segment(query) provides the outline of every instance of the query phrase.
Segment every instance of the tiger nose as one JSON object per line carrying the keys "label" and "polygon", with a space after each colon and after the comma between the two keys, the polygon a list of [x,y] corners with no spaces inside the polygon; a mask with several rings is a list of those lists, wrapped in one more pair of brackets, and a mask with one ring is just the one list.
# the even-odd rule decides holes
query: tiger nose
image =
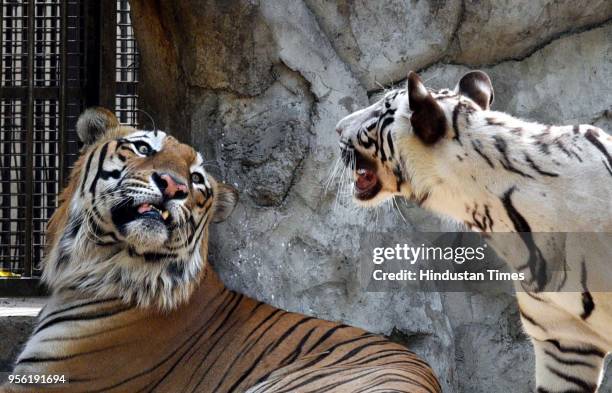
{"label": "tiger nose", "polygon": [[152,176],[154,182],[165,197],[172,199],[178,199],[187,197],[188,189],[187,185],[172,175],[167,173],[162,173],[160,174],[155,172]]}

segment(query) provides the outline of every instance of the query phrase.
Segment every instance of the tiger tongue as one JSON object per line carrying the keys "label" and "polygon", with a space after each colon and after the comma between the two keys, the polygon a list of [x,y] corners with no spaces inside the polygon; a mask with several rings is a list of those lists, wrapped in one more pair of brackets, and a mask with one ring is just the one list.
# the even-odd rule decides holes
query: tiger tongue
{"label": "tiger tongue", "polygon": [[357,171],[356,188],[360,190],[366,190],[374,186],[377,182],[377,178],[374,172],[370,170],[366,169],[360,169]]}
{"label": "tiger tongue", "polygon": [[143,203],[143,204],[139,206],[137,210],[139,214],[141,214],[152,210],[153,208],[150,204],[146,203]]}

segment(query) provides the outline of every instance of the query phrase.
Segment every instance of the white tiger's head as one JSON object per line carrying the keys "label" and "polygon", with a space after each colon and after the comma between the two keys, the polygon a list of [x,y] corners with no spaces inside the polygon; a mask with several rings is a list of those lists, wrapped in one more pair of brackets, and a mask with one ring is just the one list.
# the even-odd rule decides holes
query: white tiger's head
{"label": "white tiger's head", "polygon": [[62,194],[60,205],[48,225],[48,246],[43,278],[53,291],[76,290],[98,296],[115,296],[142,306],[156,306],[161,309],[170,309],[187,300],[198,280],[206,262],[207,226],[212,221],[222,221],[231,213],[237,201],[237,192],[232,188],[216,181],[205,172],[202,156],[190,146],[179,142],[162,131],[147,131],[121,126],[111,112],[102,108],[90,108],[82,114],[77,123],[77,131],[85,146],[73,170],[69,184]]}
{"label": "white tiger's head", "polygon": [[354,184],[354,197],[357,203],[363,206],[375,206],[396,195],[406,197],[420,204],[427,199],[431,183],[439,180],[418,175],[437,173],[432,155],[460,154],[461,148],[454,153],[450,142],[460,137],[456,134],[457,111],[468,112],[488,110],[493,100],[493,90],[489,77],[481,71],[472,71],[463,76],[454,90],[444,89],[435,92],[427,89],[414,71],[409,74],[406,88],[395,89],[386,93],[382,99],[370,106],[355,112],[344,118],[337,124],[336,130],[340,137],[341,154],[345,164],[353,170]]}

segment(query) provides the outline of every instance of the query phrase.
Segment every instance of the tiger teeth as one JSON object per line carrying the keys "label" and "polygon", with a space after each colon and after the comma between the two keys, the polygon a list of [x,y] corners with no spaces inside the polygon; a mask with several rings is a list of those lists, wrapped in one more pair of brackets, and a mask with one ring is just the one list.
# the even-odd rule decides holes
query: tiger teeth
{"label": "tiger teeth", "polygon": [[169,211],[165,210],[161,213],[163,219],[166,220],[167,220],[170,214]]}

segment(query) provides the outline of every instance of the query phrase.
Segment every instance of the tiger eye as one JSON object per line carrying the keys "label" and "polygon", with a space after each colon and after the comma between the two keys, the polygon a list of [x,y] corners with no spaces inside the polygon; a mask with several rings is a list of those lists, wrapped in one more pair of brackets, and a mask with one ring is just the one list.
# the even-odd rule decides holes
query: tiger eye
{"label": "tiger eye", "polygon": [[191,174],[191,179],[192,183],[196,184],[200,184],[204,183],[204,181],[203,176],[199,173],[194,172],[194,173]]}

